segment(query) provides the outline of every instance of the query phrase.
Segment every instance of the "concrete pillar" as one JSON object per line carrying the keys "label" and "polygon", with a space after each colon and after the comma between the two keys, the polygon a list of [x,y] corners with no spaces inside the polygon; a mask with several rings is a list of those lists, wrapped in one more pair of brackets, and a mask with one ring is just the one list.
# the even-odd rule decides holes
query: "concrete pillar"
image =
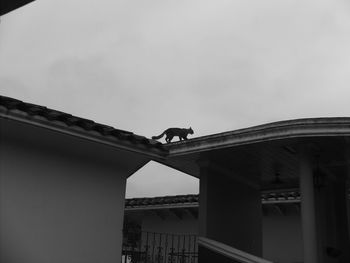
{"label": "concrete pillar", "polygon": [[333,184],[334,190],[334,199],[333,197],[334,202],[335,214],[334,212],[335,220],[335,226],[336,244],[336,248],[340,254],[337,256],[338,262],[345,263],[350,263],[350,247],[348,218],[347,211],[347,198],[348,200],[347,193],[348,191],[346,186],[346,180],[338,180]]}
{"label": "concrete pillar", "polygon": [[304,263],[319,263],[318,256],[316,225],[315,206],[314,190],[313,181],[313,172],[311,159],[309,153],[305,149],[301,149],[299,159],[299,167],[301,202],[301,211],[302,229],[303,237],[304,259]]}
{"label": "concrete pillar", "polygon": [[[238,249],[249,253],[261,257],[262,253],[262,215],[260,189],[254,188],[250,185],[233,180],[227,175],[223,175],[207,166],[201,168],[200,185],[199,220],[199,235],[205,237],[218,241]],[[206,262],[206,259],[202,257],[203,253],[200,247],[199,254],[199,258],[200,262]]]}
{"label": "concrete pillar", "polygon": [[320,188],[315,188],[316,208],[317,234],[318,246],[320,257],[320,263],[327,263],[342,262],[346,263],[350,262],[349,251],[350,244],[349,239],[349,234],[348,230],[349,226],[347,211],[347,187],[343,176],[339,175],[329,174],[325,176],[324,185]]}

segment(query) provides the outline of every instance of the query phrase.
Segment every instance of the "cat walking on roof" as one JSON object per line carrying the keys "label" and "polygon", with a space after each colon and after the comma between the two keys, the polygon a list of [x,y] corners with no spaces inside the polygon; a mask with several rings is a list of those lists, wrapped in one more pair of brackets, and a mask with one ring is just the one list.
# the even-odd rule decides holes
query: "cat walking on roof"
{"label": "cat walking on roof", "polygon": [[165,134],[166,136],[166,138],[165,139],[167,143],[170,143],[174,136],[175,138],[175,136],[179,137],[179,140],[187,140],[187,136],[190,134],[194,134],[194,133],[191,127],[189,129],[185,128],[170,128],[166,129],[163,133],[158,136],[154,136],[151,138],[156,140],[162,138]]}

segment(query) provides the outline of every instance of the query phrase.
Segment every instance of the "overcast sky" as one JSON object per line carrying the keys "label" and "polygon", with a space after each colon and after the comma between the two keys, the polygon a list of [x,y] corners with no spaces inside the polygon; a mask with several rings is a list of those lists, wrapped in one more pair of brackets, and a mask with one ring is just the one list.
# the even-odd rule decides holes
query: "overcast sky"
{"label": "overcast sky", "polygon": [[[337,116],[350,116],[350,2],[345,0],[139,0],[38,0],[0,18],[0,94],[49,107],[149,137],[159,134],[168,127],[192,127],[195,132],[194,136],[201,136],[275,121],[305,117]],[[198,180],[163,167],[155,163],[151,163],[128,180],[127,196],[149,196],[194,193],[198,193]]]}

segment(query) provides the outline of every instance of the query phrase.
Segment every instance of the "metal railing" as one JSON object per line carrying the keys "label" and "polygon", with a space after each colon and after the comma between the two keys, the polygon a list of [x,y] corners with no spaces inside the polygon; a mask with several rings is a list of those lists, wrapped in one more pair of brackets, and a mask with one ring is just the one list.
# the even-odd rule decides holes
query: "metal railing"
{"label": "metal railing", "polygon": [[186,234],[187,235],[139,231],[141,232],[124,232],[122,252],[122,263],[198,263],[198,253],[197,236]]}

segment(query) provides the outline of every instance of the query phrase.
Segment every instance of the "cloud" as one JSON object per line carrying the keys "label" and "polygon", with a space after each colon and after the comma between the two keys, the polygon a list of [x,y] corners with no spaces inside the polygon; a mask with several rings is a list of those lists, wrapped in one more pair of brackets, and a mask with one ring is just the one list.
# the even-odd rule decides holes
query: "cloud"
{"label": "cloud", "polygon": [[[301,1],[217,0],[157,0],[145,1],[111,0],[91,1],[48,0],[35,2],[3,17],[0,29],[0,90],[2,94],[44,105],[150,137],[169,127],[193,127],[197,136],[226,131],[283,119],[322,116],[350,116],[350,109],[348,105],[350,74],[350,7],[347,0],[307,0]],[[140,186],[145,181],[140,177]],[[135,181],[135,190],[139,187]]]}

